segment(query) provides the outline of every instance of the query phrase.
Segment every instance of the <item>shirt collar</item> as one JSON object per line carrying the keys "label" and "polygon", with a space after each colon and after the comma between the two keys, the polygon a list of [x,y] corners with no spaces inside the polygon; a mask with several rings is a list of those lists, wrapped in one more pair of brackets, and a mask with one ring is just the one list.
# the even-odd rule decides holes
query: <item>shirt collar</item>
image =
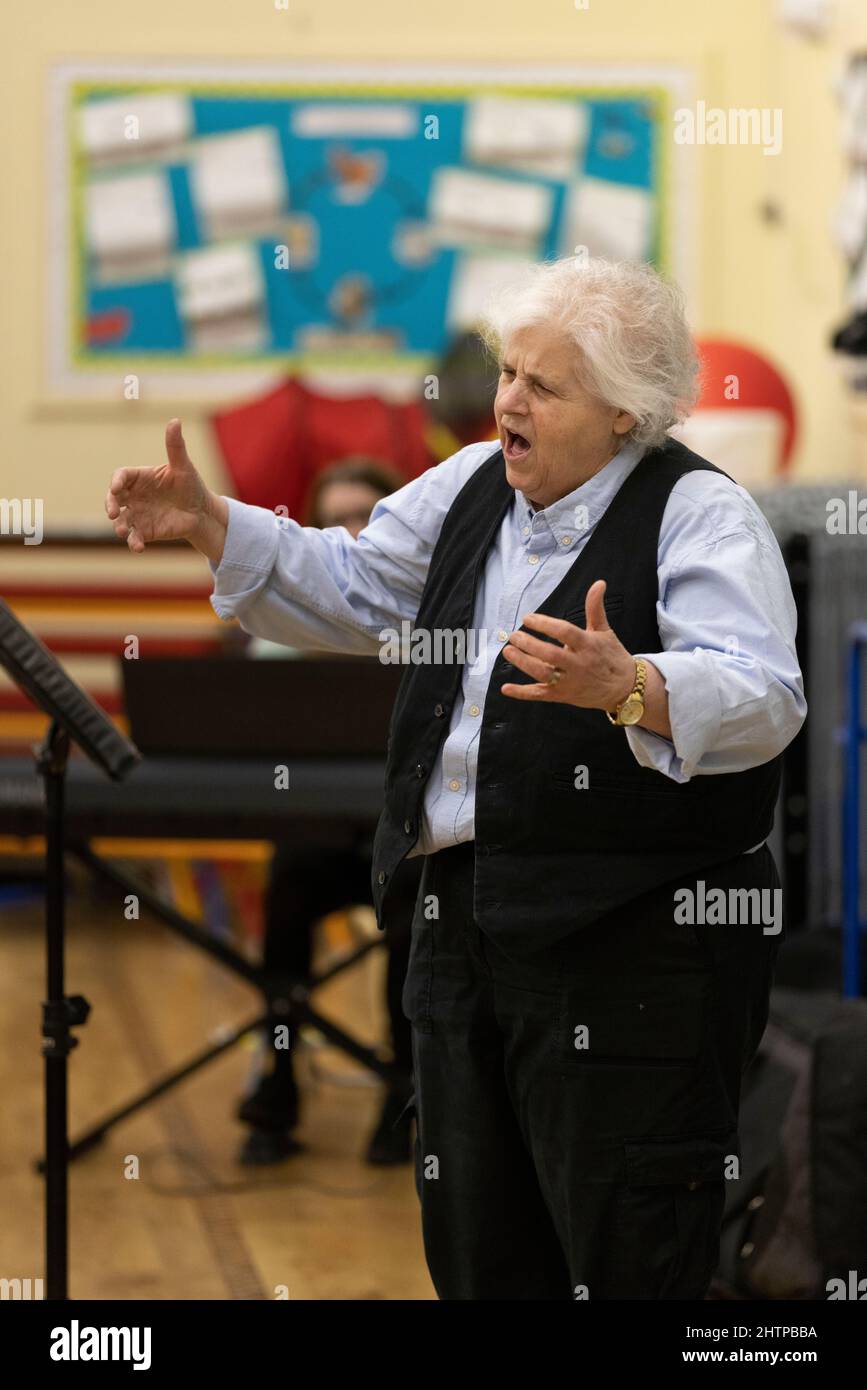
{"label": "shirt collar", "polygon": [[591,532],[645,452],[644,446],[629,440],[600,471],[562,498],[543,509],[534,511],[529,501],[522,492],[516,490],[516,519],[522,542],[527,543],[534,537],[538,538],[547,529],[551,531],[557,543],[565,549]]}

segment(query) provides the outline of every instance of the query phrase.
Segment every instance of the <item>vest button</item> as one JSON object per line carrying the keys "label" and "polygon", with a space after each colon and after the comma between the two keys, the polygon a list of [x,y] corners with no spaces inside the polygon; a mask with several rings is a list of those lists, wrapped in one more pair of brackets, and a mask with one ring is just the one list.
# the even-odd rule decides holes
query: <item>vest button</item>
{"label": "vest button", "polygon": [[377,881],[380,886],[384,884],[387,876],[385,870],[380,870],[377,877]]}
{"label": "vest button", "polygon": [[412,823],[408,818],[404,823],[404,830],[406,834],[410,834],[412,831]]}
{"label": "vest button", "polygon": [[424,765],[420,763],[415,765],[414,774],[415,777],[420,780],[424,779],[426,773],[426,769]]}
{"label": "vest button", "polygon": [[444,705],[438,702],[434,708],[434,713],[437,718],[440,718],[444,716],[446,712]]}

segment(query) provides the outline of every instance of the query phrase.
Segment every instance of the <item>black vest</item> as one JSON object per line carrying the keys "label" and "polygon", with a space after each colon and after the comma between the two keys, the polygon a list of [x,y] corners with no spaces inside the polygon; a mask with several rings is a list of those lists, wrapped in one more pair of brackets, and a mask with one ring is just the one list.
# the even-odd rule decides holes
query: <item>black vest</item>
{"label": "black vest", "polygon": [[[760,844],[771,832],[780,779],[781,757],[740,773],[695,776],[683,785],[636,762],[622,728],[611,725],[602,710],[515,700],[500,694],[502,684],[531,680],[499,655],[493,667],[482,717],[475,796],[475,919],[478,926],[506,945],[548,944],[670,880],[695,874]],[[643,458],[622,485],[564,578],[536,610],[584,626],[584,595],[595,580],[605,578],[607,619],[628,652],[662,651],[656,616],[658,534],[669,493],[679,478],[694,470],[722,472],[672,439]],[[384,803],[374,842],[372,885],[378,920],[384,926],[384,903],[394,871],[418,838],[425,786],[447,732],[455,701],[461,699],[463,664],[408,665],[397,695],[391,723]],[[474,473],[450,506],[434,551],[414,628],[466,630],[472,623],[476,591],[486,557],[515,494],[507,480],[502,452],[498,451]],[[586,767],[588,786],[577,790],[575,768]]]}

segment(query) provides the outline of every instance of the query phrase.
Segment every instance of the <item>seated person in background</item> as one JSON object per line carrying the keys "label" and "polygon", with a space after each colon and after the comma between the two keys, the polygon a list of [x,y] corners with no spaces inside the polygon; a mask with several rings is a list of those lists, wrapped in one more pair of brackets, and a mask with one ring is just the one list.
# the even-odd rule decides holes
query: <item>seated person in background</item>
{"label": "seated person in background", "polygon": [[[301,524],[321,528],[344,526],[355,539],[368,523],[373,507],[378,500],[393,493],[403,486],[406,480],[395,471],[377,460],[361,456],[352,456],[341,460],[322,470],[312,481]],[[252,656],[282,658],[307,654],[268,639],[254,637],[249,640],[247,650]]]}
{"label": "seated person in background", "polygon": [[[314,849],[285,843],[276,845],[266,903],[264,965],[269,971],[305,980],[311,973],[312,930],[319,919],[345,907],[370,903],[372,834],[347,847]],[[395,896],[402,895],[385,933],[388,956],[386,991],[394,1064],[401,1078],[387,1089],[380,1116],[367,1148],[367,1161],[376,1164],[407,1162],[411,1159],[410,1130],[413,1116],[404,1112],[410,1091],[411,1028],[401,1009],[401,995],[407,968],[412,914],[420,876],[418,861],[410,861],[400,883],[395,883]],[[239,1118],[252,1127],[241,1153],[241,1161],[247,1164],[276,1162],[302,1148],[292,1133],[299,1120],[299,1094],[292,1058],[298,1035],[291,1029],[288,1049],[274,1050],[266,1037],[267,1069],[239,1106]],[[405,481],[375,460],[358,457],[340,461],[316,476],[311,492],[304,524],[319,527],[345,526],[354,538],[367,525],[375,502],[399,489]],[[248,649],[256,657],[292,657],[296,649],[255,637]]]}

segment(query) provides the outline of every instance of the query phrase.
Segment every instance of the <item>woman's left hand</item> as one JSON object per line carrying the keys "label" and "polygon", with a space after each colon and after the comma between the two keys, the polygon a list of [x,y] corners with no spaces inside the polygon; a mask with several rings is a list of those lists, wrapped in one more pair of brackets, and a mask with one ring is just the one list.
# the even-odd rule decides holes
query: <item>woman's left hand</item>
{"label": "woman's left hand", "polygon": [[[502,654],[512,665],[535,679],[535,684],[503,684],[503,695],[524,700],[538,700],[613,711],[634,688],[636,673],[635,661],[609,626],[604,607],[605,580],[598,580],[588,590],[585,609],[587,627],[581,628],[565,620],[533,612],[523,619],[523,625],[545,634],[563,645],[558,646],[520,631],[513,632]],[[556,669],[563,673],[553,685],[549,680]]]}

